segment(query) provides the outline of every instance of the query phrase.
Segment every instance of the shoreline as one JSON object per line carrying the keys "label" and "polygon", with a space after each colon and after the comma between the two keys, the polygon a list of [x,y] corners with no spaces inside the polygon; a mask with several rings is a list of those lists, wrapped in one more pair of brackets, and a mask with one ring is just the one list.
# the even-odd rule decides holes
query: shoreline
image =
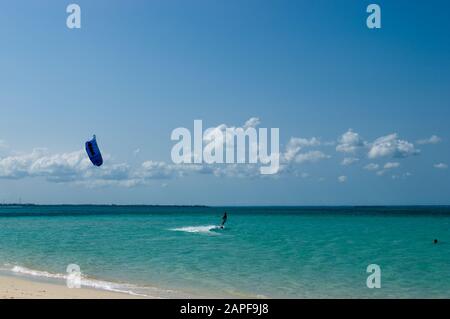
{"label": "shoreline", "polygon": [[92,288],[84,287],[71,289],[62,284],[35,281],[26,278],[20,277],[0,275],[0,299],[152,299],[152,297],[147,297],[131,295],[126,293],[116,292]]}

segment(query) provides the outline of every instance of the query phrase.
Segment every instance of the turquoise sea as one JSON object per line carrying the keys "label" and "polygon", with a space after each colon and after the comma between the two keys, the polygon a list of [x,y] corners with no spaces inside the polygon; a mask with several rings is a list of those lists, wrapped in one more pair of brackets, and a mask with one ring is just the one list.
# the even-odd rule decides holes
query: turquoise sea
{"label": "turquoise sea", "polygon": [[[450,298],[450,207],[168,207],[138,206],[0,206],[0,266],[2,274],[46,280],[65,282],[67,264],[78,264],[83,275],[83,285],[101,289],[116,290],[159,297],[312,298],[346,297],[357,298],[423,298]],[[378,264],[381,268],[381,289],[369,289],[366,285],[368,264]],[[216,229],[225,210],[229,214],[225,230]]]}

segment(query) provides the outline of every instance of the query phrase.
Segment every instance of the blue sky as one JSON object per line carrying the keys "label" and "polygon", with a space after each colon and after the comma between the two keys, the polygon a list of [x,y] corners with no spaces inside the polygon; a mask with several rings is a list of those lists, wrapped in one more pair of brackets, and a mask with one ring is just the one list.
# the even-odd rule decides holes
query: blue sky
{"label": "blue sky", "polygon": [[[450,175],[447,166],[450,162],[449,142],[450,88],[450,4],[445,1],[150,1],[74,1],[82,8],[82,29],[70,31],[66,26],[66,1],[15,1],[2,5],[0,12],[0,87],[0,202],[72,203],[255,205],[428,204],[449,204]],[[202,119],[206,127],[242,125],[251,118],[258,118],[262,127],[279,127],[281,152],[297,147],[294,159],[275,177],[267,178],[255,175],[245,167],[195,171],[174,168],[169,155],[174,144],[169,135],[177,127],[192,128],[194,119]],[[104,167],[97,170],[87,165],[82,151],[85,141],[95,132],[106,158]],[[366,6],[372,2],[380,4],[382,12],[382,29],[370,31],[366,26]]]}

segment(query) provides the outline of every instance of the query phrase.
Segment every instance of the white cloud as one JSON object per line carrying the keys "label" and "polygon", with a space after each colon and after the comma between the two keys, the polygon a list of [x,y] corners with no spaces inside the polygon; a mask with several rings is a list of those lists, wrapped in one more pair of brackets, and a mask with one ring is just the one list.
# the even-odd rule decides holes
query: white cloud
{"label": "white cloud", "polygon": [[437,144],[441,142],[442,140],[441,138],[435,135],[433,135],[430,137],[425,139],[421,139],[417,141],[417,144],[425,145],[426,144]]}
{"label": "white cloud", "polygon": [[298,154],[295,158],[295,162],[300,164],[302,163],[309,162],[314,163],[320,161],[320,160],[329,158],[331,157],[327,155],[320,151],[309,151],[309,152]]}
{"label": "white cloud", "polygon": [[364,146],[364,142],[358,133],[352,131],[352,129],[349,129],[348,131],[341,136],[338,140],[338,144],[336,147],[336,151],[340,152],[349,153],[353,153],[360,147]]}
{"label": "white cloud", "polygon": [[400,167],[400,163],[396,162],[387,162],[383,167],[383,169],[378,171],[377,174],[377,175],[381,176],[385,174],[388,171],[392,169],[394,169]]}
{"label": "white cloud", "polygon": [[[0,159],[0,178],[7,179],[18,179],[30,177],[43,178],[51,182],[82,184],[88,186],[106,186],[110,185],[129,187],[148,184],[154,180],[162,180],[176,178],[194,174],[209,175],[221,177],[235,177],[252,178],[261,177],[258,165],[248,164],[223,165],[217,164],[190,164],[178,165],[171,163],[156,161],[146,161],[139,165],[132,167],[125,163],[115,163],[108,159],[102,167],[93,167],[83,150],[65,153],[51,154],[45,149],[35,149],[30,153],[9,155]],[[362,139],[359,134],[350,129],[337,140],[336,151],[346,153],[346,157],[341,161],[341,165],[351,165],[361,160],[354,154],[361,148],[369,147],[368,157],[372,159],[383,157],[401,158],[420,153],[412,143],[398,138],[397,134],[392,134],[378,138],[370,145]],[[286,145],[285,152],[280,154],[281,162],[280,173],[304,178],[308,177],[307,173],[302,172],[297,164],[314,163],[332,157],[314,148],[328,145],[316,137],[306,138],[292,137]],[[387,170],[399,167],[400,163],[393,161],[382,165],[370,163],[363,168],[370,171],[377,171],[377,175],[383,175]],[[223,143],[227,143],[227,134],[213,135],[214,129],[224,133],[227,128],[236,128],[221,124],[204,136],[204,143],[209,143],[215,136],[223,136]],[[243,128],[257,127],[261,122],[257,117],[252,117],[245,122]],[[441,141],[440,137],[434,135],[429,138],[417,141],[420,144],[435,144]],[[448,164],[438,163],[433,166],[439,169],[446,169]],[[0,139],[0,148],[8,146]],[[134,156],[140,153],[140,148],[133,151]],[[347,176],[338,176],[343,179],[347,180]]]}
{"label": "white cloud", "polygon": [[359,158],[351,157],[347,157],[342,160],[341,165],[346,166],[354,164],[354,163],[359,161]]}
{"label": "white cloud", "polygon": [[[156,179],[169,178],[178,176],[183,172],[188,170],[184,167],[178,167],[178,165],[169,165],[161,163],[145,162],[139,169],[132,169],[129,165],[122,163],[118,163],[104,164],[101,168],[94,167],[90,162],[84,150],[66,153],[54,154],[50,154],[46,149],[35,149],[30,153],[5,157],[0,160],[0,178],[7,179],[15,179],[39,177],[44,178],[48,181],[61,183],[68,182],[90,186],[114,185],[125,186],[132,186],[145,183],[150,179]],[[107,154],[104,158],[108,158]]]}
{"label": "white cloud", "polygon": [[379,167],[379,165],[374,163],[371,163],[367,164],[365,167],[364,165],[364,169],[371,171],[377,170]]}
{"label": "white cloud", "polygon": [[168,164],[164,162],[154,161],[146,161],[141,164],[141,169],[136,172],[135,174],[138,178],[143,180],[152,179],[166,179],[178,176],[183,176],[186,172],[183,170],[187,167],[189,167],[192,165],[186,165],[188,166],[182,165]]}
{"label": "white cloud", "polygon": [[318,138],[314,137],[313,137],[309,139],[303,138],[294,138],[290,141],[293,141],[297,143],[302,147],[307,147],[318,146],[320,145],[320,141]]}
{"label": "white cloud", "polygon": [[303,148],[308,147],[316,146],[320,145],[320,141],[317,137],[313,137],[309,139],[305,138],[292,137],[289,141],[286,147],[286,149],[283,158],[288,162],[289,162],[295,159],[298,154]]}
{"label": "white cloud", "polygon": [[389,162],[384,165],[384,169],[391,169],[400,167],[400,163],[396,162]]}
{"label": "white cloud", "polygon": [[[234,177],[244,177],[248,178],[261,177],[259,165],[242,164],[232,165],[184,164],[180,165],[158,161],[145,161],[139,166],[132,167],[125,163],[115,163],[111,160],[107,160],[110,156],[104,153],[105,164],[100,167],[93,167],[84,150],[65,153],[51,154],[45,149],[36,149],[31,152],[7,156],[0,159],[0,179],[43,178],[50,182],[65,183],[71,183],[90,187],[101,186],[117,186],[130,187],[149,184],[153,180],[162,180],[182,177],[191,174]],[[244,128],[255,127],[261,122],[254,116],[245,122]],[[228,127],[223,124],[215,128],[216,130],[225,131]],[[132,154],[137,155],[141,149],[136,149]],[[207,134],[204,141],[208,140]],[[310,143],[315,142],[311,139]]]}
{"label": "white cloud", "polygon": [[436,163],[438,164],[434,164],[434,167],[438,169],[447,169],[448,167],[448,165],[444,163]]}
{"label": "white cloud", "polygon": [[339,182],[342,183],[346,182],[348,178],[346,177],[348,176],[339,176],[338,179]]}
{"label": "white cloud", "polygon": [[[252,117],[246,121],[242,127],[229,126],[225,124],[221,124],[215,127],[209,129],[204,132],[203,139],[203,144],[206,145],[214,141],[220,145],[221,144],[224,148],[224,152],[228,151],[233,152],[235,151],[234,146],[234,136],[231,134],[227,134],[227,130],[230,132],[235,132],[239,128],[246,130],[249,128],[256,128],[260,124],[260,120],[256,117]],[[259,146],[252,143],[251,147],[257,148]],[[196,156],[200,157],[200,154],[191,154],[195,158]]]}
{"label": "white cloud", "polygon": [[[48,182],[63,183],[72,183],[89,187],[112,186],[132,187],[140,185],[148,185],[151,181],[178,178],[193,174],[225,177],[241,177],[250,178],[262,177],[259,170],[259,166],[255,164],[214,165],[188,164],[174,164],[158,161],[145,161],[140,166],[132,167],[125,163],[114,163],[109,161],[100,167],[94,167],[83,150],[68,153],[50,154],[46,149],[35,149],[30,153],[5,157],[0,159],[0,179],[45,178]],[[106,153],[104,158],[109,158]]]}
{"label": "white cloud", "polygon": [[[218,165],[210,167],[210,171],[205,173],[211,173],[217,177],[223,177],[244,178],[261,178],[268,177],[268,175],[261,175],[258,165],[252,164],[228,164],[226,165]],[[271,176],[275,178],[278,175]]]}
{"label": "white cloud", "polygon": [[244,129],[251,128],[256,128],[260,123],[260,122],[259,118],[255,117],[253,117],[246,121],[243,127]]}
{"label": "white cloud", "polygon": [[369,152],[368,157],[372,159],[375,158],[389,156],[393,157],[400,158],[406,157],[418,154],[419,150],[416,149],[413,144],[407,141],[399,139],[396,133],[378,138],[371,144]]}
{"label": "white cloud", "polygon": [[45,177],[48,179],[58,181],[63,181],[76,179],[80,172],[87,168],[90,163],[86,156],[83,156],[83,151],[51,155],[44,149],[35,149],[30,153],[5,157],[0,160],[0,178],[9,178],[14,179],[26,177]]}

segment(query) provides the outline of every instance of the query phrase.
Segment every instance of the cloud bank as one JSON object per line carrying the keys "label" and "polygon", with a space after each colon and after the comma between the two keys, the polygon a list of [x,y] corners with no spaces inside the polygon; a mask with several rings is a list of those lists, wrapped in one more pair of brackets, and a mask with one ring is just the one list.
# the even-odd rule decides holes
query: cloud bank
{"label": "cloud bank", "polygon": [[[137,165],[131,165],[127,163],[116,163],[105,153],[105,164],[100,168],[92,166],[84,150],[53,154],[47,149],[39,148],[27,153],[12,153],[0,158],[0,179],[42,178],[49,182],[58,183],[71,183],[89,187],[108,186],[132,187],[142,185],[149,185],[153,181],[180,178],[192,175],[208,175],[217,177],[246,178],[263,178],[260,173],[258,164],[176,164],[162,161],[146,160]],[[401,160],[411,156],[419,155],[420,151],[409,141],[402,139],[395,133],[379,137],[372,142],[365,141],[360,134],[350,129],[337,138],[337,143],[323,143],[319,137],[291,137],[280,155],[280,172],[274,177],[285,176],[292,176],[298,178],[307,178],[311,175],[304,170],[313,164],[317,165],[321,162],[333,158],[325,148],[335,148],[336,155],[342,154],[347,156],[337,162],[344,166],[356,166],[380,175],[390,170],[401,169]],[[214,128],[204,136],[204,143],[208,143],[214,130],[223,131],[233,126],[222,124]],[[431,137],[417,141],[417,144],[437,144],[443,139],[433,134]],[[256,127],[261,123],[258,117],[252,117],[243,123],[242,128]],[[448,169],[447,163],[438,163],[433,165],[436,169]],[[0,139],[0,149],[11,151],[5,142]],[[338,177],[338,182],[347,182],[347,177],[343,175]],[[133,153],[135,158],[140,153],[140,149],[136,149]],[[388,162],[382,164],[376,162],[383,159]],[[226,140],[219,141],[225,144]],[[372,162],[363,163],[368,160]]]}

